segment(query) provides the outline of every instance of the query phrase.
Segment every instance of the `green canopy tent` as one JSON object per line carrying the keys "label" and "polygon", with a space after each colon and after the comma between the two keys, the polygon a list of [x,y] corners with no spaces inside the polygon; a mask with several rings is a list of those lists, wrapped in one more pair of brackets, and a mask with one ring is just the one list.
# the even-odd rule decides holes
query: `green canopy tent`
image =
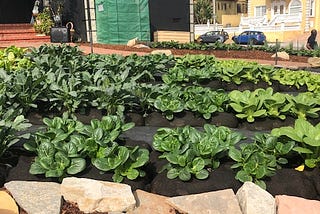
{"label": "green canopy tent", "polygon": [[112,44],[126,44],[130,39],[137,38],[141,41],[150,41],[150,28],[149,13],[148,0],[97,0],[95,5],[96,9],[97,40],[99,43]]}

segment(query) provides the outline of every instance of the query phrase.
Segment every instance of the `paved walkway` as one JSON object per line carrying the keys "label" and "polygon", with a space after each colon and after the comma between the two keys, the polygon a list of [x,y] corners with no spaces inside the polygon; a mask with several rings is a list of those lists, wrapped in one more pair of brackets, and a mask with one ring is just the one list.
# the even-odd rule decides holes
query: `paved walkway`
{"label": "paved walkway", "polygon": [[[92,53],[103,54],[114,54],[129,55],[133,53],[135,53],[138,55],[143,55],[148,54],[147,52],[143,52],[139,51],[135,52],[129,51],[125,51],[109,49],[95,47],[91,48],[90,46],[86,45],[81,45],[81,43],[68,43],[71,45],[77,45],[84,53],[88,54],[94,52]],[[277,62],[268,60],[254,59],[245,59],[243,60],[250,61],[255,61],[261,64],[274,65],[276,66],[290,68],[295,69],[300,68],[311,67],[309,63],[296,62],[288,61],[280,61],[278,60]],[[3,48],[8,47],[13,45],[19,47],[38,47],[44,44],[43,42],[4,42],[0,43],[0,48]],[[48,44],[54,44],[59,45],[59,43],[45,43]]]}

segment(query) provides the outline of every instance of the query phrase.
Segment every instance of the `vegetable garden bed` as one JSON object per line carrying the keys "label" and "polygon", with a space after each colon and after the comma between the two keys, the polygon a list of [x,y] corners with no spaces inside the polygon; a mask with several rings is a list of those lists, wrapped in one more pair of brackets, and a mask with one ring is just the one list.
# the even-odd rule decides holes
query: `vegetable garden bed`
{"label": "vegetable garden bed", "polygon": [[266,189],[272,194],[288,194],[313,199],[320,199],[320,182],[319,178],[320,150],[319,100],[320,82],[319,76],[306,71],[294,71],[235,60],[217,60],[214,56],[200,55],[188,55],[181,57],[157,55],[136,56],[98,55],[94,54],[85,56],[76,47],[62,46],[44,46],[28,51],[12,47],[3,52],[0,71],[0,101],[1,151],[2,159],[10,152],[20,157],[18,162],[8,166],[8,161],[4,161],[8,174],[4,173],[7,181],[17,179],[51,181],[59,181],[66,176],[75,176],[128,183],[133,187],[168,196],[189,194],[228,188],[237,190],[244,181],[250,180]]}

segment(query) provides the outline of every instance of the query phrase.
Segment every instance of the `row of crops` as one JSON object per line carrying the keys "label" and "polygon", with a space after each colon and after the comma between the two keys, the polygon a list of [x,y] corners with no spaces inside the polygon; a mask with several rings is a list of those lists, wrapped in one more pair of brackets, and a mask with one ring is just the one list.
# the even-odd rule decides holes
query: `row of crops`
{"label": "row of crops", "polygon": [[[191,111],[207,120],[217,112],[230,112],[235,114],[239,119],[254,123],[256,119],[268,117],[283,120],[290,115],[297,119],[295,127],[275,129],[272,133],[256,137],[251,146],[243,146],[239,149],[235,146],[243,137],[226,127],[218,127],[208,124],[203,127],[205,131],[201,132],[191,127],[172,129],[160,129],[154,137],[153,149],[164,153],[160,158],[164,158],[169,162],[165,169],[168,170],[168,177],[188,180],[193,176],[199,179],[207,179],[210,170],[219,167],[219,159],[227,156],[237,163],[233,166],[238,172],[236,179],[243,181],[252,180],[263,186],[263,178],[273,175],[276,169],[287,162],[286,156],[291,152],[302,154],[305,165],[311,168],[317,167],[320,162],[318,131],[320,127],[313,125],[306,120],[319,117],[320,103],[320,79],[318,75],[303,70],[297,71],[276,68],[255,63],[235,60],[218,60],[214,56],[200,55],[188,55],[180,57],[161,55],[130,56],[90,54],[85,56],[78,48],[65,45],[56,46],[45,45],[30,50],[12,46],[0,51],[0,119],[2,144],[0,156],[21,137],[32,139],[25,144],[25,149],[35,153],[37,157],[29,170],[33,174],[43,174],[47,177],[62,177],[79,173],[86,168],[86,158],[90,159],[92,164],[100,170],[114,172],[114,180],[120,182],[126,177],[130,179],[145,176],[145,172],[141,169],[148,161],[149,151],[138,147],[130,148],[123,145],[118,139],[121,133],[133,127],[134,124],[124,122],[124,115],[128,112],[138,112],[145,116],[155,111],[162,113],[165,118],[172,120],[178,112]],[[46,129],[30,135],[16,136],[15,132],[27,129],[31,125],[25,118],[29,113],[35,111],[40,113],[59,112],[59,117],[43,119]],[[263,82],[268,87],[242,91],[208,87],[203,85],[209,81],[216,81],[241,85],[249,82],[255,84]],[[86,112],[90,107],[104,110],[106,116],[101,120],[92,120],[90,125],[83,125],[74,114]],[[297,89],[305,87],[307,91],[294,94],[277,92],[273,87],[276,83]],[[251,164],[259,160],[260,164]]]}

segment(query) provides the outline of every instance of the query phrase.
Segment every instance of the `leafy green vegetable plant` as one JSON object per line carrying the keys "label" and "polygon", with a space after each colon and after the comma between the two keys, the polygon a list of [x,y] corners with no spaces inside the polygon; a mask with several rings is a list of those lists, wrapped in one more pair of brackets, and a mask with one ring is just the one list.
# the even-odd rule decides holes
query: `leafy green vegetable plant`
{"label": "leafy green vegetable plant", "polygon": [[21,138],[27,139],[29,138],[29,134],[20,134],[17,132],[24,131],[32,125],[25,119],[23,115],[14,116],[16,114],[14,109],[10,109],[3,115],[1,115],[0,126],[0,158],[2,157],[9,148],[18,142]]}
{"label": "leafy green vegetable plant", "polygon": [[320,166],[320,124],[314,126],[309,122],[303,119],[296,119],[294,127],[282,127],[273,129],[271,132],[272,135],[280,137],[285,137],[285,140],[288,140],[296,142],[296,146],[292,149],[300,154],[304,159],[304,163],[307,167],[312,168],[316,168],[314,167]]}
{"label": "leafy green vegetable plant", "polygon": [[309,118],[307,117],[314,118],[318,118],[319,116],[318,112],[320,109],[319,105],[319,101],[314,93],[310,92],[306,92],[304,93],[299,93],[298,95],[294,96],[288,96],[287,98],[289,102],[291,105],[290,109],[290,113],[298,118],[305,119]]}
{"label": "leafy green vegetable plant", "polygon": [[43,130],[36,132],[33,140],[24,144],[24,148],[37,154],[33,162],[29,171],[32,174],[43,174],[47,177],[55,177],[61,179],[66,176],[78,174],[85,169],[89,158],[94,166],[103,171],[114,171],[113,181],[117,182],[121,182],[123,178],[134,179],[145,176],[145,172],[141,168],[149,161],[149,150],[137,147],[132,148],[120,145],[117,141],[121,133],[133,127],[134,123],[123,123],[120,117],[114,115],[104,116],[101,121],[96,119],[92,120],[90,125],[85,125],[78,121],[70,118],[66,112],[62,117],[56,117],[52,119],[46,118],[43,121],[47,127]]}
{"label": "leafy green vegetable plant", "polygon": [[119,116],[111,115],[108,116],[104,116],[101,121],[95,119],[91,121],[91,125],[86,127],[84,133],[86,139],[85,151],[91,159],[93,165],[100,170],[105,172],[110,171],[114,171],[113,180],[116,182],[121,182],[126,177],[132,180],[138,177],[145,177],[145,172],[141,168],[149,161],[149,150],[141,148],[137,146],[133,148],[122,146],[117,142],[121,133],[134,127],[134,123],[124,123]]}
{"label": "leafy green vegetable plant", "polygon": [[166,128],[160,128],[154,136],[153,147],[156,151],[163,152],[158,158],[166,159],[168,162],[161,171],[167,170],[167,177],[170,179],[178,178],[184,181],[189,181],[193,175],[198,179],[206,179],[209,175],[209,170],[218,168],[220,164],[220,159],[225,156],[229,148],[233,146],[240,141],[243,137],[240,133],[232,132],[228,127],[218,127],[208,124],[204,124],[204,131],[200,131],[195,128],[190,126],[180,127],[174,129]]}
{"label": "leafy green vegetable plant", "polygon": [[206,119],[210,119],[213,113],[218,112],[223,112],[226,110],[229,99],[228,94],[221,90],[214,91],[209,88],[206,88],[198,86],[190,86],[185,88],[183,94],[183,98],[185,101],[185,108],[192,111],[200,114],[201,115]]}
{"label": "leafy green vegetable plant", "polygon": [[13,71],[30,68],[33,65],[30,59],[26,57],[27,49],[14,46],[10,46],[2,50],[0,50],[0,68],[2,68],[7,71]]}
{"label": "leafy green vegetable plant", "polygon": [[46,76],[42,75],[37,75],[31,72],[27,70],[22,70],[7,76],[6,80],[2,80],[6,83],[6,90],[5,95],[7,96],[8,100],[5,106],[12,105],[17,109],[21,109],[24,114],[28,112],[32,108],[37,108],[36,102],[40,97],[43,88],[41,83],[45,81]]}
{"label": "leafy green vegetable plant", "polygon": [[229,157],[233,160],[237,162],[230,167],[234,169],[238,169],[238,171],[235,178],[242,182],[250,181],[255,183],[266,190],[266,185],[263,179],[270,177],[274,175],[277,169],[281,168],[281,165],[287,163],[286,155],[291,151],[294,146],[294,142],[283,143],[279,141],[277,137],[272,136],[269,134],[256,134],[254,138],[254,142],[247,143],[245,144],[241,144],[239,149],[235,147],[229,148]]}
{"label": "leafy green vegetable plant", "polygon": [[174,113],[178,113],[183,111],[185,108],[185,104],[181,96],[182,96],[182,88],[177,86],[167,86],[169,87],[164,87],[163,89],[155,99],[151,99],[148,101],[152,102],[155,108],[160,110],[165,116],[168,120],[172,120],[174,117]]}
{"label": "leafy green vegetable plant", "polygon": [[198,83],[203,80],[209,80],[217,77],[218,70],[216,68],[217,61],[214,56],[198,55],[191,55],[187,54],[187,55],[177,58],[176,61],[175,66],[162,76],[163,82],[169,85],[172,84]]}
{"label": "leafy green vegetable plant", "polygon": [[295,71],[293,72],[286,69],[280,69],[273,73],[273,74],[271,78],[274,80],[280,81],[279,82],[280,84],[290,86],[294,86],[298,89],[307,83],[310,77],[310,72],[306,71]]}
{"label": "leafy green vegetable plant", "polygon": [[265,107],[266,111],[268,117],[273,118],[278,118],[282,120],[286,119],[286,116],[289,115],[290,109],[292,108],[292,104],[288,103],[287,99],[289,95],[280,93],[279,92],[275,93],[273,93],[273,89],[272,88],[268,88],[265,90],[259,90],[259,93],[262,98],[263,96],[263,106]]}
{"label": "leafy green vegetable plant", "polygon": [[69,119],[66,113],[62,118],[56,117],[52,119],[46,118],[43,119],[44,124],[47,126],[46,130],[40,130],[34,134],[34,139],[24,144],[24,148],[37,154],[30,168],[29,172],[32,174],[43,174],[47,177],[55,177],[61,179],[69,175],[74,175],[82,171],[86,168],[86,157],[84,153],[85,143],[84,137],[79,134],[84,130],[84,125],[80,122]]}
{"label": "leafy green vegetable plant", "polygon": [[259,95],[259,91],[258,89],[253,92],[251,92],[248,90],[241,92],[237,90],[231,91],[229,94],[230,102],[230,106],[237,112],[236,117],[240,118],[241,119],[246,119],[249,123],[254,122],[255,118],[265,117],[267,113],[266,109],[263,106],[263,99]]}

